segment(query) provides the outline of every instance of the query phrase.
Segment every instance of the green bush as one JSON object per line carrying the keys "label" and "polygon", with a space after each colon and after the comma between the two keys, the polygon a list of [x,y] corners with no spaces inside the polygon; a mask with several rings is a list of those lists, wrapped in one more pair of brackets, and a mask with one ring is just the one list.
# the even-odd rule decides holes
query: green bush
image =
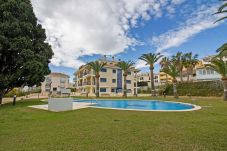
{"label": "green bush", "polygon": [[16,89],[16,88],[12,90],[5,95],[5,97],[13,97],[15,95],[18,97],[27,95],[30,93],[26,92],[23,92],[18,89]]}
{"label": "green bush", "polygon": [[[223,94],[223,86],[221,82],[222,81],[206,81],[202,82],[184,83],[178,83],[177,86],[178,94],[181,96],[185,96],[189,95],[194,96],[222,96]],[[165,88],[161,89],[163,91],[159,92],[160,95],[160,92],[162,96],[162,92],[164,92],[168,95],[173,95],[173,89],[172,84],[168,84],[170,85],[165,86]]]}
{"label": "green bush", "polygon": [[151,94],[151,88],[149,87],[146,88],[148,89],[138,89],[138,93],[141,94]]}

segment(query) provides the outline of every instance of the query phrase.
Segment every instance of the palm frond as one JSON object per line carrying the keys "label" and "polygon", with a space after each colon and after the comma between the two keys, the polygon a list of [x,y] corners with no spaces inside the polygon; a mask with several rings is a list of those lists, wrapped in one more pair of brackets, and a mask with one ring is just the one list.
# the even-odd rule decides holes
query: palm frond
{"label": "palm frond", "polygon": [[227,7],[227,3],[224,3],[223,5],[219,7],[218,12],[222,12],[225,7]]}
{"label": "palm frond", "polygon": [[153,66],[159,59],[163,57],[164,56],[159,53],[155,54],[157,53],[149,53],[147,54],[142,54],[140,58],[139,56],[139,59],[145,61],[147,65],[148,65],[148,64]]}
{"label": "palm frond", "polygon": [[95,61],[93,62],[89,62],[88,65],[90,68],[94,70],[95,74],[99,73],[101,70],[106,64],[106,62]]}
{"label": "palm frond", "polygon": [[164,67],[161,71],[169,75],[175,79],[176,79],[177,76],[179,76],[179,71],[176,66],[175,62],[171,61],[165,69]]}
{"label": "palm frond", "polygon": [[206,67],[211,69],[215,71],[224,77],[226,77],[227,75],[227,62],[223,60],[223,59],[219,57],[217,57],[213,58],[210,62],[210,64],[206,65]]}
{"label": "palm frond", "polygon": [[223,17],[215,21],[214,23],[216,23],[225,19],[227,19],[227,16]]}
{"label": "palm frond", "polygon": [[[217,12],[213,14],[220,14],[227,13],[227,10],[223,10],[227,7],[227,3],[224,3],[223,5],[219,7]],[[214,23],[216,23],[225,19],[227,19],[227,16],[225,16],[215,21]],[[222,0],[225,1],[227,0]]]}
{"label": "palm frond", "polygon": [[130,70],[134,68],[134,64],[136,64],[132,61],[123,61],[119,62],[115,65],[120,68],[126,73],[130,71]]}

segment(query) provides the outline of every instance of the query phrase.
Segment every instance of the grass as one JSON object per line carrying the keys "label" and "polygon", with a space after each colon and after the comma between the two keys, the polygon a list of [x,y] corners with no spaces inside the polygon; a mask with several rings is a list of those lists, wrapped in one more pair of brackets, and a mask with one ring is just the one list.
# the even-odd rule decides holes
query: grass
{"label": "grass", "polygon": [[[127,150],[134,151],[151,150],[160,151],[174,151],[178,150],[191,151],[202,151],[227,150],[227,103],[217,98],[208,99],[201,98],[197,101],[198,105],[205,106],[202,110],[190,112],[143,112],[110,110],[90,108],[72,111],[57,113],[29,108],[26,106],[44,103],[37,100],[30,100],[18,102],[15,108],[10,104],[6,104],[0,107],[0,150],[5,151],[24,150],[28,151],[33,150],[42,151],[46,150],[51,151],[63,150],[88,151],[92,150],[97,151],[105,150],[108,151],[123,151]],[[181,99],[176,101],[192,103],[187,99]],[[173,100],[170,97],[165,100]],[[143,99],[149,99],[145,97]]]}

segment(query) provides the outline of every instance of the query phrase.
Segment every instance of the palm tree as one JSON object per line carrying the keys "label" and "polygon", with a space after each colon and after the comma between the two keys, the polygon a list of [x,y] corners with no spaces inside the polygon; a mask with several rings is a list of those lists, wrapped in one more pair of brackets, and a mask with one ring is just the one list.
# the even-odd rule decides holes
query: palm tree
{"label": "palm tree", "polygon": [[99,74],[101,70],[106,64],[106,62],[96,61],[88,63],[88,65],[92,70],[93,68],[94,74],[95,72],[96,84],[96,97],[99,97],[99,82],[100,74]]}
{"label": "palm tree", "polygon": [[154,65],[159,59],[163,57],[164,56],[159,53],[155,54],[157,53],[147,53],[149,54],[144,54],[138,59],[145,61],[147,66],[148,64],[150,67],[151,83],[152,96],[153,96],[157,95],[155,93],[154,78]]}
{"label": "palm tree", "polygon": [[[222,14],[227,13],[227,9],[224,8],[227,8],[227,3],[225,3],[221,6],[220,6],[218,10],[215,14]],[[214,22],[216,23],[222,20],[227,19],[227,16],[225,16],[221,18]],[[225,1],[227,0],[223,0],[221,1]]]}
{"label": "palm tree", "polygon": [[218,52],[220,56],[227,56],[227,43],[223,44],[220,48],[217,49],[217,53]]}
{"label": "palm tree", "polygon": [[191,75],[192,77],[193,71],[193,70],[198,62],[199,61],[198,58],[198,54],[193,55],[191,51],[190,53],[187,53],[183,56],[185,57],[184,64],[184,65],[187,70],[187,79],[188,83]]}
{"label": "palm tree", "polygon": [[212,64],[206,65],[207,67],[212,69],[220,74],[223,77],[221,78],[224,88],[224,101],[227,101],[227,61],[224,61],[222,57],[215,57],[209,62]]}
{"label": "palm tree", "polygon": [[127,97],[127,76],[128,74],[131,70],[132,69],[134,68],[134,62],[130,61],[125,62],[127,61],[122,61],[120,62],[119,62],[115,65],[118,67],[122,69],[123,71],[124,82],[123,91],[123,97]]}
{"label": "palm tree", "polygon": [[184,56],[182,52],[176,52],[178,53],[174,56],[172,56],[172,60],[176,66],[176,67],[179,72],[180,76],[180,81],[183,82],[183,72],[184,64],[183,63],[185,58],[184,57]]}
{"label": "palm tree", "polygon": [[[160,60],[160,65],[162,70],[166,68],[168,68],[169,63],[170,61],[168,57],[163,57],[161,61]],[[166,84],[168,84],[168,74],[166,74]]]}
{"label": "palm tree", "polygon": [[172,82],[173,86],[173,90],[174,98],[178,98],[177,87],[177,79],[176,79],[180,72],[177,68],[176,62],[173,60],[171,60],[168,65],[168,67],[163,69],[162,72],[163,72],[169,75],[173,78]]}

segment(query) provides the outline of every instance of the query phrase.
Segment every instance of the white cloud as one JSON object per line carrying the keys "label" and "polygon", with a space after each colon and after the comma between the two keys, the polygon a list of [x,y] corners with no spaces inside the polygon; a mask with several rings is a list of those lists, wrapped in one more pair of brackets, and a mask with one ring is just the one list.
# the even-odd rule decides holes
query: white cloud
{"label": "white cloud", "polygon": [[148,67],[148,65],[146,65],[146,62],[142,60],[137,60],[135,64],[135,66],[137,69],[144,68]]}
{"label": "white cloud", "polygon": [[[184,43],[197,34],[203,31],[208,29],[213,28],[219,25],[221,23],[218,23],[214,24],[214,21],[217,20],[218,16],[211,15],[217,10],[218,6],[214,5],[211,7],[209,7],[204,5],[199,8],[200,9],[193,11],[196,13],[191,14],[189,18],[177,28],[173,29],[170,30],[156,37],[153,37],[152,40],[152,44],[157,48],[157,52],[161,52],[170,48],[179,46]],[[178,0],[174,0],[176,1]]]}
{"label": "white cloud", "polygon": [[162,8],[168,7],[172,12],[174,12],[173,8],[183,0],[172,0],[172,3],[168,3],[168,0],[32,0],[33,7],[36,15],[45,29],[46,29],[48,40],[51,44],[55,54],[52,60],[52,64],[59,66],[63,66],[77,68],[84,63],[79,58],[85,55],[102,54],[113,55],[122,52],[128,48],[139,43],[134,37],[130,37],[128,33],[130,29],[138,26],[138,19],[147,20],[151,19],[153,17],[160,17],[162,14]]}

